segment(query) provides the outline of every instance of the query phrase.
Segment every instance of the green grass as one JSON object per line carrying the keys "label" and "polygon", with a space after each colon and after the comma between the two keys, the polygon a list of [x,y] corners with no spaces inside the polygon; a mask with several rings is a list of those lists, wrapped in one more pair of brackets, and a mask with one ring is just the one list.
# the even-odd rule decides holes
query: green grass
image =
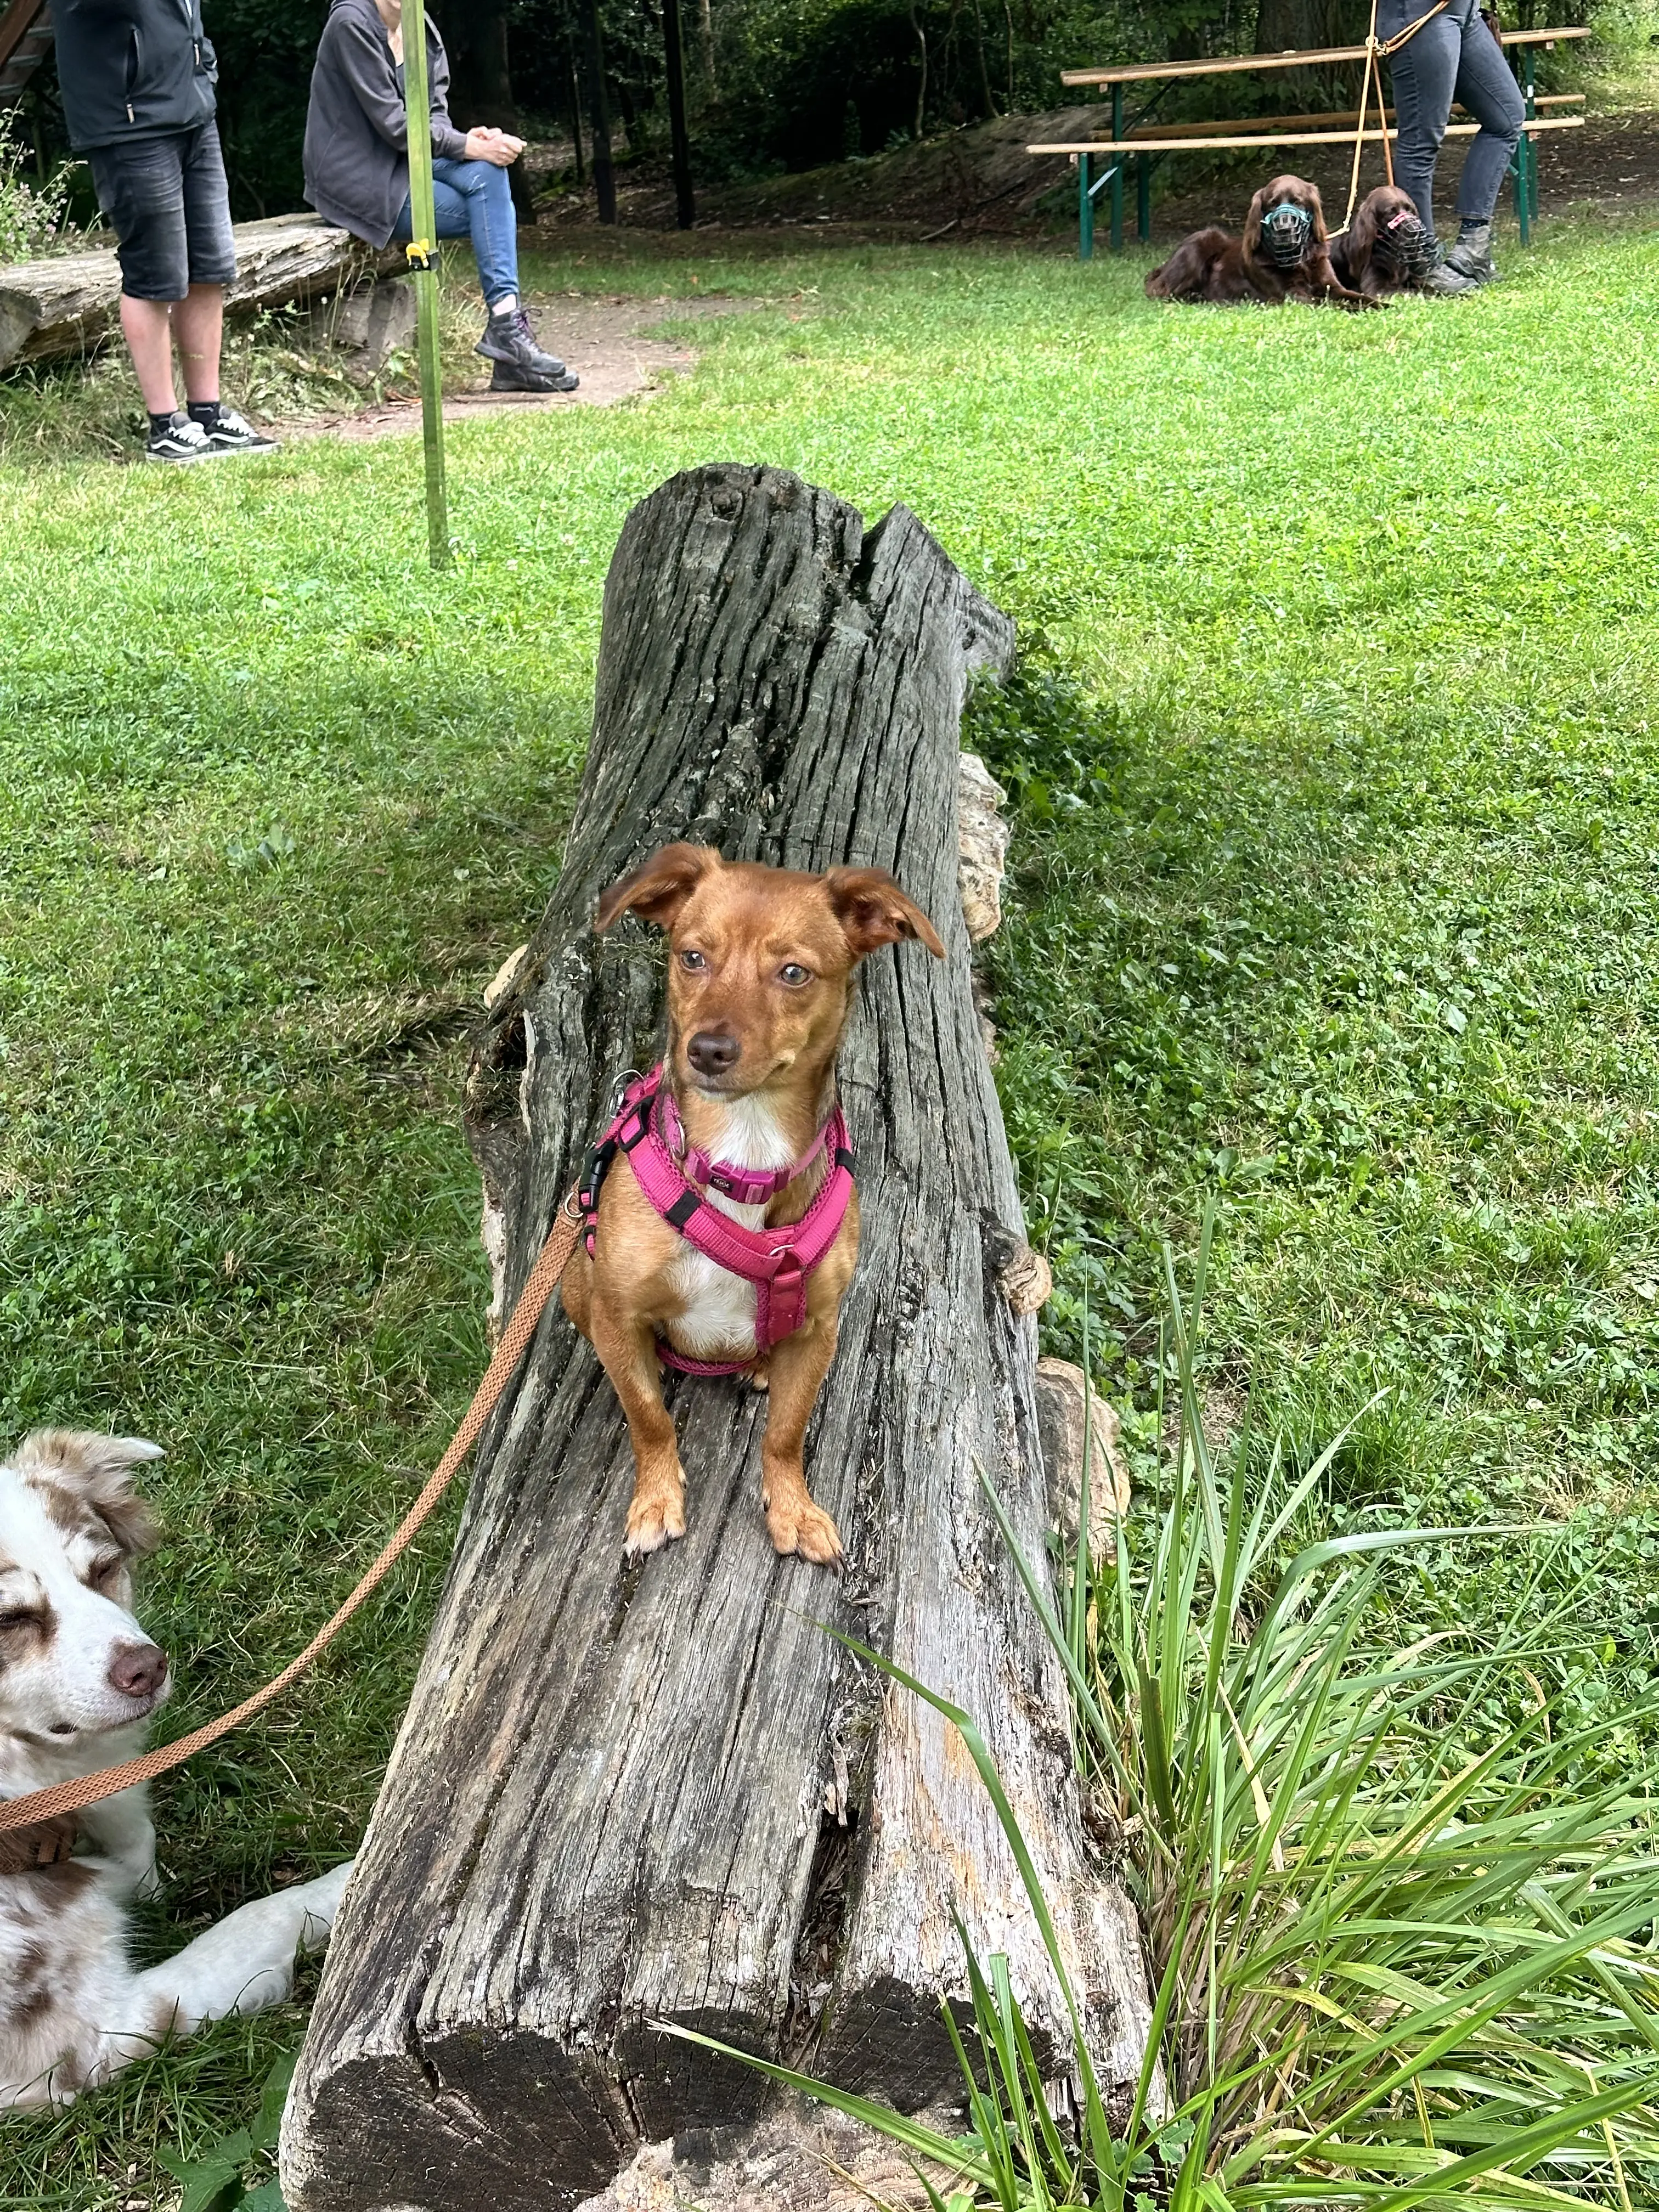
{"label": "green grass", "polygon": [[[1659,330],[1646,232],[1556,225],[1491,295],[1370,317],[1153,311],[1137,264],[924,249],[665,260],[617,243],[535,270],[545,289],[743,291],[760,310],[694,331],[702,366],[645,405],[467,423],[449,436],[455,568],[428,571],[415,446],[299,444],[270,464],[168,474],[76,452],[74,406],[0,466],[0,1426],[72,1419],[156,1436],[169,1536],[147,1610],[179,1661],[175,1728],[218,1711],[295,1648],[377,1548],[464,1405],[483,1350],[476,1181],[456,1121],[468,1009],[547,894],[585,733],[605,567],[627,508],[677,467],[728,457],[792,466],[876,514],[903,498],[1022,626],[1032,665],[1011,698],[979,708],[976,736],[1019,791],[1011,919],[989,950],[1005,1100],[1036,1230],[1058,1264],[1050,1343],[1074,1346],[1086,1286],[1115,1392],[1149,1419],[1160,1237],[1189,1246],[1207,1189],[1220,1190],[1206,1390],[1221,1425],[1253,1383],[1257,1434],[1283,1429],[1293,1472],[1384,1384],[1332,1472],[1338,1512],[1380,1503],[1441,1522],[1582,1509],[1578,1554],[1602,1565],[1607,1657],[1574,1696],[1622,1700],[1651,1668],[1659,1220],[1654,1190],[1659,480],[1650,428]],[[160,1790],[166,1939],[351,1847],[371,1802],[443,1562],[452,1514],[281,1717]],[[155,2143],[191,2148],[249,2111],[294,2013],[210,2033],[63,2118],[0,2128],[0,2205],[112,2206],[151,2191]],[[1431,1617],[1498,1608],[1500,1568],[1469,1566],[1423,1599]],[[40,420],[36,386],[0,389],[0,418]]]}

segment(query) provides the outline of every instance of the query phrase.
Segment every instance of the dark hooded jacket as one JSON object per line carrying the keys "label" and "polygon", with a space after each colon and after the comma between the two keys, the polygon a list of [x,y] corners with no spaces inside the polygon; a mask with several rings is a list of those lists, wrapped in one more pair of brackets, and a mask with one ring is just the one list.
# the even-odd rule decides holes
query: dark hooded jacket
{"label": "dark hooded jacket", "polygon": [[[403,74],[392,58],[390,39],[372,0],[333,0],[314,64],[304,144],[305,198],[321,215],[378,248],[386,245],[410,187]],[[425,19],[434,156],[458,161],[465,159],[465,137],[447,115],[448,62],[440,35],[429,17]]]}
{"label": "dark hooded jacket", "polygon": [[71,144],[76,153],[198,127],[216,117],[216,61],[203,27],[200,0],[54,0],[52,10],[60,89]]}

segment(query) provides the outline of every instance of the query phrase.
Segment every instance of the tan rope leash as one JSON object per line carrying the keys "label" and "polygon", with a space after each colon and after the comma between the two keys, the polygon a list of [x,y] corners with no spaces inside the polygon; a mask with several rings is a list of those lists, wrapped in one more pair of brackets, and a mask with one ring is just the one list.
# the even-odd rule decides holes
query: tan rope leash
{"label": "tan rope leash", "polygon": [[[514,1373],[581,1235],[582,1219],[570,1212],[574,1192],[560,1210],[471,1402],[443,1457],[385,1548],[328,1622],[278,1675],[234,1708],[176,1741],[130,1761],[0,1804],[0,1834],[52,1821],[170,1771],[262,1712],[308,1669],[385,1578],[435,1508],[471,1449]],[[0,1871],[13,1870],[0,1852]],[[50,1863],[33,1856],[28,1863]]]}
{"label": "tan rope leash", "polygon": [[1424,13],[1387,41],[1379,41],[1376,36],[1378,0],[1372,0],[1366,43],[1364,71],[1359,102],[1347,206],[1340,229],[1333,235],[1340,236],[1349,228],[1357,199],[1358,178],[1370,88],[1375,82],[1379,128],[1388,181],[1392,187],[1395,180],[1380,63],[1394,55],[1449,4],[1449,0],[1436,0]]}

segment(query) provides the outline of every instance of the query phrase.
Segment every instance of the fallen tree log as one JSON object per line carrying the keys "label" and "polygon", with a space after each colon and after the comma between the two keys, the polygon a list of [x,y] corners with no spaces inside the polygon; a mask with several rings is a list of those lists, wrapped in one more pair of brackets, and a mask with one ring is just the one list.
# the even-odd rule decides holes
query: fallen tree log
{"label": "fallen tree log", "polygon": [[1050,2073],[1070,2072],[1070,2037],[1011,1853],[957,1731],[849,1656],[819,1622],[854,1633],[975,1713],[990,1743],[1048,1894],[1103,2080],[1121,2094],[1140,2064],[1148,2008],[1132,1911],[1085,1853],[1058,1674],[986,1507],[978,1469],[996,1483],[1029,1556],[1042,1559],[1048,1516],[1035,1402],[1036,1323],[1001,1288],[1028,1280],[1017,1189],[975,1010],[958,884],[957,739],[969,672],[1010,662],[1013,632],[902,507],[869,532],[847,505],[778,471],[715,465],[674,478],[629,515],[607,580],[592,743],[559,884],[536,935],[497,992],[470,1083],[470,1129],[485,1178],[486,1235],[510,1300],[524,1279],[621,1071],[658,1056],[662,956],[642,926],[593,939],[595,897],[659,844],[681,836],[794,867],[886,865],[936,920],[947,961],[906,947],[869,962],[841,1068],[858,1154],[865,1234],[836,1359],[808,1436],[808,1475],[848,1541],[844,1579],[773,1554],[758,1504],[763,1400],[734,1382],[669,1382],[689,1481],[687,1537],[628,1571],[621,1551],[632,1462],[610,1383],[561,1313],[547,1317],[482,1447],[456,1557],[325,1972],[283,2131],[283,2183],[291,2212],[568,2207],[607,2185],[644,2142],[754,2120],[764,2101],[761,2077],[657,2032],[665,2019],[812,2068],[911,2110],[959,2088],[939,2002],[967,1995],[953,1906],[982,1953],[1003,1950]]}
{"label": "fallen tree log", "polygon": [[[21,362],[67,357],[92,351],[118,329],[120,270],[113,249],[95,250],[0,267],[0,370]],[[389,274],[406,265],[403,247],[396,246],[377,251],[315,215],[301,213],[234,226],[238,276],[227,292],[227,309],[234,313],[310,301],[372,276]]]}

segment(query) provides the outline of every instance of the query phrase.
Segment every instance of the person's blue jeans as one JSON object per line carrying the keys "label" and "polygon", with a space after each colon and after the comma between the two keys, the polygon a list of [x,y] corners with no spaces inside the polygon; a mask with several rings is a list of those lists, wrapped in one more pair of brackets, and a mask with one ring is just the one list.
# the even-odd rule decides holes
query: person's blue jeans
{"label": "person's blue jeans", "polygon": [[[1460,101],[1480,126],[1464,162],[1456,200],[1459,217],[1477,222],[1491,222],[1505,171],[1514,155],[1525,112],[1522,94],[1501,47],[1478,12],[1477,0],[1455,0],[1390,58],[1392,83],[1399,129],[1395,160],[1396,182],[1412,198],[1428,232],[1433,235],[1432,194],[1435,170],[1454,99]],[[1420,0],[1381,0],[1376,21],[1379,39],[1393,36],[1421,12]]]}
{"label": "person's blue jeans", "polygon": [[[471,238],[486,303],[489,307],[519,289],[516,240],[517,219],[506,168],[484,161],[433,160],[435,226],[438,239]],[[406,197],[394,227],[393,235],[406,241],[413,237],[410,200]]]}

